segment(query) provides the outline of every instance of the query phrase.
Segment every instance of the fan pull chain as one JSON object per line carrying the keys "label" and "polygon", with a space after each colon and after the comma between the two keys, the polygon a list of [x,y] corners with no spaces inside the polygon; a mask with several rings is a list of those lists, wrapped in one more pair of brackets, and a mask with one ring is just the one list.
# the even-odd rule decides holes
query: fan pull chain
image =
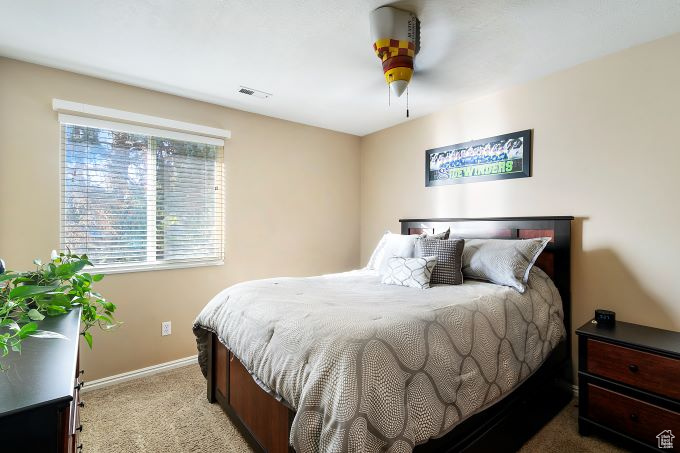
{"label": "fan pull chain", "polygon": [[[391,106],[391,92],[390,83],[387,84],[388,92],[388,106]],[[392,74],[389,75],[390,79],[392,78]]]}
{"label": "fan pull chain", "polygon": [[409,89],[407,85],[406,92],[406,118],[409,118]]}

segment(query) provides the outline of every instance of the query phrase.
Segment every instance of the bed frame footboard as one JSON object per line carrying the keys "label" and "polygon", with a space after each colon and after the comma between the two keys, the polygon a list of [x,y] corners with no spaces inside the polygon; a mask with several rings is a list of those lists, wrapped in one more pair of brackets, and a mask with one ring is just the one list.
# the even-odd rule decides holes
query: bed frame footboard
{"label": "bed frame footboard", "polygon": [[262,389],[255,381],[238,359],[220,342],[215,334],[211,334],[211,345],[209,349],[207,381],[207,397],[210,402],[217,402],[230,417],[241,433],[248,441],[252,448],[258,451],[273,453],[290,453],[295,451],[289,445],[289,433],[294,413]]}
{"label": "bed frame footboard", "polygon": [[[571,390],[560,377],[563,366],[563,355],[554,353],[538,371],[503,400],[460,424],[449,433],[441,438],[432,440],[415,448],[413,453],[466,453],[511,452],[515,451],[566,405],[573,397]],[[274,453],[295,453],[288,443],[291,424],[295,413],[261,389],[238,359],[212,334],[212,346],[208,364],[208,400],[219,404],[228,415],[255,451]]]}

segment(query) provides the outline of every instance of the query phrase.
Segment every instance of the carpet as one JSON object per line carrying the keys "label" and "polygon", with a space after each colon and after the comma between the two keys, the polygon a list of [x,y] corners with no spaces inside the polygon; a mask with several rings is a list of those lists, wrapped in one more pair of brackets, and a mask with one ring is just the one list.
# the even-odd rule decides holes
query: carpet
{"label": "carpet", "polygon": [[[206,382],[196,364],[167,372],[84,393],[83,398],[86,404],[81,413],[83,428],[81,439],[84,453],[113,453],[222,452],[235,453],[252,451],[246,442],[217,404],[209,404],[206,398]],[[574,401],[522,447],[520,453],[541,452],[617,453],[623,451],[595,437],[580,437],[577,431],[577,410]]]}

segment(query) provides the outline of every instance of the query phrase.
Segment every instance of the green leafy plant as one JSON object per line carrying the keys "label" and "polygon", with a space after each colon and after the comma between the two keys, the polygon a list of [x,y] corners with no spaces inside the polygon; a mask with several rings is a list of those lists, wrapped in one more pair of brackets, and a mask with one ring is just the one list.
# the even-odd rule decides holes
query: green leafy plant
{"label": "green leafy plant", "polygon": [[82,272],[86,266],[93,266],[86,255],[75,255],[70,250],[65,253],[52,252],[50,261],[44,264],[39,260],[34,261],[36,267],[35,271],[21,272],[6,271],[0,274],[0,356],[5,357],[12,351],[21,352],[21,342],[28,337],[51,338],[65,338],[59,333],[39,330],[37,321],[41,321],[47,316],[58,316],[68,312],[75,307],[82,307],[81,319],[82,323],[81,335],[92,349],[92,335],[89,330],[96,325],[105,330],[115,327],[118,323],[114,319],[115,306],[92,288],[94,283],[102,280],[103,275]]}

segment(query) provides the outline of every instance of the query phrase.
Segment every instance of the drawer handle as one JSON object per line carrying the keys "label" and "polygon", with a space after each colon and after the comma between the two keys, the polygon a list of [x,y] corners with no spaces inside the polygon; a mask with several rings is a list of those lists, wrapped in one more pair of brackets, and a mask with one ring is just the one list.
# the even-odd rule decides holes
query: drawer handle
{"label": "drawer handle", "polygon": [[638,420],[638,415],[634,413],[631,413],[630,415],[630,419],[635,422],[639,421]]}
{"label": "drawer handle", "polygon": [[630,364],[628,367],[630,371],[634,373],[638,372],[639,369],[637,365],[633,364]]}

